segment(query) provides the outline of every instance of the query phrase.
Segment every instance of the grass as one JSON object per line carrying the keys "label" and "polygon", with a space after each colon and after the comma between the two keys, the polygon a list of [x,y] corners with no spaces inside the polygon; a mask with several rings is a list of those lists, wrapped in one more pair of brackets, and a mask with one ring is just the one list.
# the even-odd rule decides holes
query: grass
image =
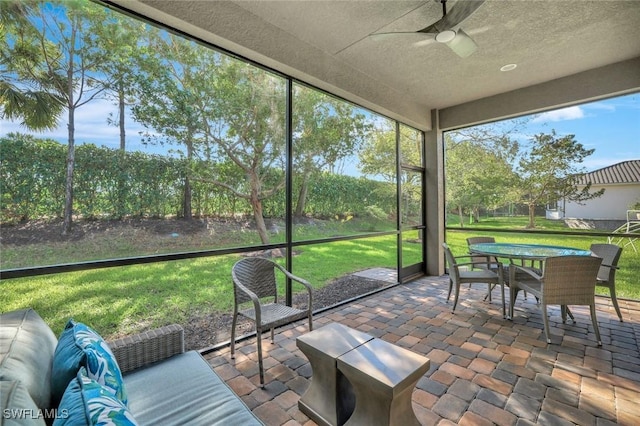
{"label": "grass", "polygon": [[[487,228],[508,230],[513,229],[526,229],[529,221],[528,216],[510,216],[508,217],[491,217],[481,218],[480,221],[472,224],[465,223],[462,229]],[[568,231],[570,230],[563,221],[557,220],[550,220],[545,218],[537,217],[535,219],[536,230],[541,231]],[[447,226],[452,227],[460,227],[459,216],[455,215],[447,215]],[[584,233],[595,232],[603,232],[601,231],[586,229],[575,230]]]}
{"label": "grass", "polygon": [[[466,238],[473,236],[494,236],[498,242],[513,243],[523,243],[555,245],[587,249],[594,243],[607,243],[607,237],[585,235],[581,236],[526,234],[516,232],[510,233],[495,233],[467,229],[463,230],[448,230],[446,236],[447,242],[450,246],[454,255],[463,255],[468,253]],[[640,300],[640,257],[640,253],[634,251],[632,246],[628,246],[623,249],[618,265],[620,269],[616,272],[616,295],[621,298]],[[609,289],[597,287],[596,294],[609,295]],[[640,244],[636,243],[636,247],[640,250]]]}
{"label": "grass", "polygon": [[[253,229],[235,224],[229,225],[223,221],[213,222],[210,228],[196,232],[189,232],[180,228],[184,223],[179,220],[173,222],[167,221],[161,232],[155,228],[162,219],[149,219],[145,224],[134,224],[122,223],[118,226],[112,226],[98,234],[93,234],[89,229],[80,233],[77,238],[39,243],[12,245],[3,245],[1,268],[8,269],[82,262],[87,261],[172,253],[191,251],[256,246],[260,244],[258,233]],[[295,225],[293,231],[293,241],[305,241],[337,236],[357,235],[372,231],[386,231],[393,230],[393,223],[356,220],[342,222],[338,220],[317,220],[315,225]],[[37,233],[54,234],[58,239],[61,226],[56,223],[44,229],[31,231],[34,235],[34,241],[41,241]],[[270,243],[284,243],[286,236],[284,231],[270,234]],[[80,221],[73,226],[79,229],[83,229]],[[5,227],[2,232],[11,232],[10,227]]]}
{"label": "grass", "polygon": [[[8,280],[2,281],[3,291],[0,296],[0,301],[3,311],[32,307],[42,316],[57,334],[61,332],[69,317],[91,325],[108,339],[171,323],[183,323],[190,318],[213,312],[228,312],[232,310],[233,294],[230,272],[233,264],[239,259],[239,254],[214,257],[100,269]],[[395,235],[306,246],[297,249],[293,261],[293,272],[311,282],[315,288],[321,288],[336,278],[359,270],[382,266],[395,267]],[[284,294],[284,279],[279,284],[280,293]],[[412,249],[417,252],[417,247],[413,245]]]}
{"label": "grass", "polygon": [[[190,318],[216,312],[231,312],[233,302],[230,269],[241,255],[222,256],[91,270],[1,281],[0,305],[3,312],[33,306],[58,335],[69,317],[90,324],[108,339],[171,323],[184,323]],[[356,271],[376,267],[396,268],[396,236],[392,235],[297,247],[293,260],[293,273],[307,279],[319,290],[334,279]],[[558,245],[585,248],[596,242],[606,242],[606,237],[542,235],[480,232],[465,226],[465,230],[447,231],[447,241],[456,255],[467,254],[466,238],[475,235],[490,235],[502,242],[519,242]],[[628,247],[623,252],[617,277],[618,297],[640,300],[640,255]],[[502,218],[480,222],[477,226],[507,228],[511,219],[511,228],[526,226],[526,218]],[[414,232],[408,234],[403,246],[403,259],[418,259],[420,245],[413,243],[419,234]],[[50,251],[55,259],[63,248],[57,244],[55,247],[40,247],[37,252],[39,257]],[[111,251],[118,240],[102,240],[105,252]],[[547,229],[557,226],[557,222],[540,220],[540,228]],[[305,230],[305,237],[320,235],[319,229]],[[38,257],[27,261],[47,264],[48,258]],[[280,291],[284,293],[284,282],[280,281]],[[7,249],[3,253],[3,264]]]}

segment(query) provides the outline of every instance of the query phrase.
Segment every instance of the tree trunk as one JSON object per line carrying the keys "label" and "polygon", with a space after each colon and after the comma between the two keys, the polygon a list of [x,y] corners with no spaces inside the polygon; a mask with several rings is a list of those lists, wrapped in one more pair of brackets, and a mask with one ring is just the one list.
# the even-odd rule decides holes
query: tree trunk
{"label": "tree trunk", "polygon": [[184,188],[183,209],[183,213],[184,219],[191,220],[192,218],[192,206],[191,202],[192,198],[191,191],[190,181],[188,176],[186,176],[184,182]]}
{"label": "tree trunk", "polygon": [[190,165],[193,155],[193,143],[190,135],[186,142],[187,154],[187,165],[184,171],[185,175],[184,185],[183,212],[182,212],[185,219],[191,220],[193,216],[192,211],[192,189],[190,184],[189,173],[189,169]]}
{"label": "tree trunk", "polygon": [[309,178],[306,172],[303,177],[303,181],[299,193],[294,216],[298,217],[302,217],[304,215],[304,211],[306,206],[306,200],[308,193],[308,182]]}
{"label": "tree trunk", "polygon": [[117,169],[117,190],[115,211],[115,215],[117,219],[122,219],[126,214],[126,195],[127,187],[126,189],[127,181],[126,176],[127,172],[126,165],[126,156],[124,151],[119,151]]}
{"label": "tree trunk", "polygon": [[252,194],[250,202],[252,206],[256,227],[261,240],[262,244],[269,244],[269,237],[264,220],[261,200],[256,197]]}
{"label": "tree trunk", "polygon": [[66,163],[65,197],[63,221],[62,235],[67,235],[71,232],[73,209],[72,211],[73,203],[73,178],[75,162],[74,124],[74,119],[73,108],[69,108],[68,139],[68,149]]}
{"label": "tree trunk", "polygon": [[[67,80],[66,93],[68,109],[68,149],[66,163],[65,198],[64,207],[62,235],[65,236],[69,234],[72,226],[73,204],[73,177],[75,165],[75,144],[74,133],[75,135],[74,118],[75,109],[74,100],[74,82],[73,78],[74,66],[74,56],[70,55],[67,73]],[[75,42],[75,31],[72,31],[71,38],[71,45],[73,46]]]}
{"label": "tree trunk", "polygon": [[534,229],[535,227],[535,204],[532,204],[532,203],[528,205],[529,215],[529,222],[527,226],[527,229]]}
{"label": "tree trunk", "polygon": [[120,87],[118,91],[118,98],[119,118],[120,140],[120,150],[125,151],[126,138],[125,125],[125,100],[124,91],[122,87],[123,83],[120,81]]}
{"label": "tree trunk", "polygon": [[249,177],[250,181],[251,189],[249,200],[252,207],[256,228],[261,240],[262,244],[269,244],[269,235],[267,231],[265,221],[264,222],[262,203],[260,197],[260,193],[261,183],[259,178],[255,172],[251,172]]}
{"label": "tree trunk", "polygon": [[460,226],[462,228],[464,228],[464,220],[463,211],[461,205],[458,205],[458,211]]}
{"label": "tree trunk", "polygon": [[124,154],[126,149],[125,117],[125,106],[124,91],[122,87],[123,83],[120,81],[120,87],[118,91],[119,126],[120,134],[120,153],[122,154],[119,158],[120,163],[118,169],[120,173],[117,180],[118,189],[116,215],[120,220],[126,215],[125,206],[125,201],[126,197],[125,193],[126,189],[126,183],[124,175],[124,171],[126,159]]}

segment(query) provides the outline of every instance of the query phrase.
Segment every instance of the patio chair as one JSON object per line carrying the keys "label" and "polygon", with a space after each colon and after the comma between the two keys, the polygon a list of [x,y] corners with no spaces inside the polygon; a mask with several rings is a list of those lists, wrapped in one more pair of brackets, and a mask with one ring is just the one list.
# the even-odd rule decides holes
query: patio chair
{"label": "patio chair", "polygon": [[595,256],[602,258],[602,263],[598,272],[597,281],[596,285],[609,288],[612,303],[621,323],[623,321],[616,295],[615,286],[615,280],[616,270],[620,268],[617,265],[623,249],[617,245],[611,244],[593,244],[589,247]]}
{"label": "patio chair", "polygon": [[[496,242],[494,237],[470,237],[466,239],[468,246],[473,244],[490,243],[494,243]],[[497,263],[500,263],[497,258],[493,257],[488,258],[484,256],[474,255],[474,258],[478,258],[482,259],[485,258],[492,261],[496,263],[489,266],[489,268],[495,272],[497,272]],[[503,278],[505,285],[509,286],[509,265],[503,265]],[[491,302],[491,293],[496,285],[493,285],[488,295],[485,299],[488,297]],[[525,267],[525,261],[520,259],[520,265]],[[535,267],[534,261],[530,261],[530,267]],[[541,270],[541,262],[539,262],[539,268],[535,268],[539,271]],[[527,298],[527,294],[525,290],[524,295],[525,299]]]}
{"label": "patio chair", "polygon": [[[280,265],[268,259],[257,257],[249,257],[236,262],[232,269],[232,275],[234,287],[234,309],[231,336],[231,357],[234,358],[237,319],[239,315],[249,319],[255,323],[256,327],[257,348],[259,364],[260,385],[264,386],[264,377],[261,338],[263,330],[271,329],[271,340],[274,344],[274,328],[307,317],[309,322],[309,331],[313,329],[312,319],[313,295],[312,287],[309,282],[292,274]],[[306,309],[299,309],[279,303],[276,282],[276,269],[292,280],[301,283],[308,293],[308,303]],[[241,310],[243,304],[251,306]]]}
{"label": "patio chair", "polygon": [[[476,255],[469,253],[473,262],[478,262],[489,261],[493,263],[487,264],[483,263],[478,265],[477,268],[484,269],[488,269],[497,272],[498,267],[497,265],[498,261],[495,257]],[[480,236],[478,237],[470,237],[466,239],[467,245],[486,243],[494,243],[496,242],[494,237],[486,237]],[[494,284],[490,289],[485,299],[486,300],[488,296],[489,301],[491,301],[491,294],[495,286]],[[471,287],[471,284],[468,285]]]}
{"label": "patio chair", "polygon": [[[454,312],[458,301],[461,284],[469,283],[467,284],[480,283],[487,284],[490,293],[493,285],[499,284],[502,292],[502,302],[503,318],[506,317],[505,299],[502,263],[497,263],[497,271],[492,271],[489,267],[494,263],[482,256],[477,260],[473,260],[472,256],[467,255],[463,256],[453,256],[448,244],[442,243],[446,259],[449,265],[449,289],[447,299],[447,303],[454,288],[454,302],[452,312]],[[458,259],[466,259],[471,260],[467,262],[458,263]],[[479,268],[482,264],[486,268]],[[471,270],[467,270],[466,267],[471,267]]]}
{"label": "patio chair", "polygon": [[549,322],[547,312],[547,305],[560,305],[562,322],[565,323],[568,312],[575,324],[575,320],[566,306],[571,305],[589,305],[592,321],[599,347],[602,345],[595,309],[595,289],[598,272],[602,259],[593,256],[558,256],[545,259],[541,276],[534,269],[511,264],[510,271],[510,305],[509,309],[510,317],[514,318],[514,305],[519,291],[524,290],[535,295],[539,301],[542,312],[544,329],[547,343],[551,343],[549,329]]}
{"label": "patio chair", "polygon": [[[498,268],[497,264],[498,262],[495,257],[484,256],[476,254],[471,254],[471,259],[474,261],[480,261],[478,262],[490,261],[496,264],[482,264],[478,266],[478,268],[489,269],[493,270],[495,272]],[[494,237],[470,237],[466,239],[468,247],[473,244],[490,243],[494,243],[496,242]]]}

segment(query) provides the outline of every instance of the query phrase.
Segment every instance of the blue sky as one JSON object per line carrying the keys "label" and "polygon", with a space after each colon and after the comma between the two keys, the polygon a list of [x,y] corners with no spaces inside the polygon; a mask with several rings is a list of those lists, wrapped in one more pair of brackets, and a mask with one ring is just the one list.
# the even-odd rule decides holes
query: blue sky
{"label": "blue sky", "polygon": [[553,128],[558,135],[574,134],[576,140],[588,149],[594,148],[595,152],[582,164],[587,171],[591,171],[623,161],[640,159],[640,93],[633,94],[565,108],[537,115],[527,125],[525,132],[530,135],[541,133],[550,133]]}
{"label": "blue sky", "polygon": [[[552,129],[559,135],[574,134],[576,140],[589,149],[595,148],[594,154],[586,159],[582,165],[588,172],[626,160],[640,159],[640,93],[560,109],[536,115],[529,120],[526,127],[518,137],[524,143],[533,135],[539,133],[550,133]],[[119,148],[119,128],[107,125],[107,116],[116,112],[116,106],[109,100],[97,100],[78,109],[76,113],[76,139],[78,143],[89,142],[113,148]],[[144,128],[129,118],[127,124],[127,151],[158,152],[158,147],[145,147],[140,141],[139,133]],[[66,120],[60,119],[61,125],[56,129],[36,136],[52,138],[66,144],[67,137]],[[0,120],[0,135],[15,132],[30,133],[16,123]]]}

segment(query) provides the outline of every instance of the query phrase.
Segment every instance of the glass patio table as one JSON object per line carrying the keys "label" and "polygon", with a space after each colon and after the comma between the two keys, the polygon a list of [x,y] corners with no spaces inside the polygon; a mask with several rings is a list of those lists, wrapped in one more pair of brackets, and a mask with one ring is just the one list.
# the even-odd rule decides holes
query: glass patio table
{"label": "glass patio table", "polygon": [[530,244],[508,243],[479,243],[468,246],[471,254],[490,256],[498,258],[518,259],[536,261],[544,261],[547,257],[564,256],[591,256],[592,252],[589,250],[560,246]]}
{"label": "glass patio table", "polygon": [[[542,264],[546,258],[560,256],[591,256],[594,254],[589,250],[585,250],[571,247],[531,244],[507,243],[478,243],[469,246],[469,252],[473,255],[490,256],[496,258],[508,258],[512,265],[517,258],[523,266],[525,262],[531,262],[531,267],[533,267],[535,262],[539,262],[539,270],[542,270]],[[575,321],[574,317],[567,306],[563,304],[562,309],[565,309],[570,318]]]}

